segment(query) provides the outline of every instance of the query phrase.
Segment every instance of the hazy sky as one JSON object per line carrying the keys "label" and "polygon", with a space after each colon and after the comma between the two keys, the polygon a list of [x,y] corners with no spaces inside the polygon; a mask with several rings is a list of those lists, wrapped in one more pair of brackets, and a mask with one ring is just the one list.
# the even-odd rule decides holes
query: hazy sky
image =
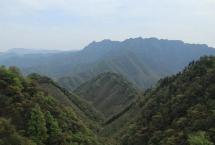
{"label": "hazy sky", "polygon": [[131,37],[154,37],[172,39],[179,39],[193,43],[205,43],[211,46],[215,47],[215,0],[0,0],[0,50],[3,50],[16,47],[58,49],[78,49],[82,48],[89,43],[94,40],[98,41],[104,39],[122,40]]}

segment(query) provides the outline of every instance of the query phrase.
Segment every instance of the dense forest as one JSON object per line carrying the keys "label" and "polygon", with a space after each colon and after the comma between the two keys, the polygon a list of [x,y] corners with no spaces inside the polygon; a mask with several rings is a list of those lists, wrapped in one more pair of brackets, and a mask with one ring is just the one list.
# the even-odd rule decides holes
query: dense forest
{"label": "dense forest", "polygon": [[215,0],[0,0],[0,145],[215,145],[215,4]]}
{"label": "dense forest", "polygon": [[120,75],[115,73],[107,72],[108,73],[103,73],[81,85],[75,90],[74,91],[76,94],[90,102],[94,106],[103,114],[106,119],[109,119],[116,115],[128,107],[135,101],[138,96],[138,90],[134,87],[132,83],[130,83],[127,79]]}
{"label": "dense forest", "polygon": [[139,90],[123,76],[115,73],[103,73],[79,86],[75,91],[71,92],[60,86],[50,78],[36,74],[35,73],[24,77],[17,67],[0,67],[0,145],[214,145],[215,141],[215,80],[215,57],[210,56],[206,56],[197,61],[192,61],[184,70],[176,74],[162,79],[153,87],[144,91]]}
{"label": "dense forest", "polygon": [[167,77],[159,81],[156,87],[147,90],[137,103],[141,109],[141,115],[137,118],[135,122],[130,123],[128,134],[126,134],[122,140],[122,145],[213,145],[215,141],[215,70],[215,57],[202,57],[199,61],[191,62],[184,70],[184,71],[170,77]]}
{"label": "dense forest", "polygon": [[35,80],[30,77],[23,77],[17,68],[12,67],[8,68],[2,67],[0,69],[0,107],[1,105],[0,114],[0,144],[3,145],[82,145],[93,145],[100,144],[98,138],[93,133],[83,122],[79,117],[79,113],[78,115],[71,106],[67,106],[60,103],[54,97],[47,94],[42,90],[40,88]]}

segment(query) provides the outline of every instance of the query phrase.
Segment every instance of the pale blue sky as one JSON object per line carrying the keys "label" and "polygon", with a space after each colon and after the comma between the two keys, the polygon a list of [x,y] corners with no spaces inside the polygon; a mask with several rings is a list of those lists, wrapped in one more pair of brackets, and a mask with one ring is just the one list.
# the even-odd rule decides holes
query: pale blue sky
{"label": "pale blue sky", "polygon": [[178,39],[193,43],[205,43],[211,46],[215,47],[215,0],[0,0],[0,50],[5,50],[13,47],[56,49],[80,49],[92,41],[99,41],[103,39],[122,40],[131,37],[154,37],[170,39]]}

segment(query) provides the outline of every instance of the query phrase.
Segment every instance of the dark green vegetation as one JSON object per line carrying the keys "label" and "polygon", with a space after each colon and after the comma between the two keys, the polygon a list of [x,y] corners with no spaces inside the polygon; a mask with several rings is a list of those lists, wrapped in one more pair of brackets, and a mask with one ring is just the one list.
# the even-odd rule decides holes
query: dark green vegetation
{"label": "dark green vegetation", "polygon": [[97,109],[98,110],[103,113],[106,118],[109,119],[128,108],[137,98],[138,96],[138,92],[131,83],[126,80],[126,79],[119,75],[114,73],[103,73],[89,81],[79,86],[74,92],[85,99],[92,103]]}
{"label": "dark green vegetation", "polygon": [[[99,43],[93,43],[83,51],[87,51],[86,57],[91,50],[97,50],[100,55],[108,57],[99,58],[92,56],[92,60],[96,58],[99,60],[110,58],[111,62],[111,69],[107,69],[105,65],[110,63],[103,63],[95,66],[100,70],[94,72],[94,65],[88,72],[89,67],[86,66],[84,57],[81,66],[85,71],[79,75],[74,83],[79,82],[85,82],[72,92],[72,87],[64,81],[60,84],[71,91],[68,91],[60,86],[50,78],[34,74],[24,77],[17,68],[13,67],[8,68],[0,67],[0,145],[99,145],[103,144],[108,145],[214,145],[215,139],[215,57],[203,57],[198,61],[193,61],[182,71],[172,76],[163,78],[154,86],[143,93],[136,89],[126,78],[131,79],[125,74],[129,74],[133,77],[140,76],[138,80],[142,77],[151,83],[152,79],[146,75],[137,67],[131,68],[127,60],[130,60],[130,54],[134,54],[123,47],[118,47],[119,42],[112,42],[107,40],[100,43],[107,45],[106,52],[102,49]],[[144,65],[144,69],[153,68],[155,70],[147,72],[150,76],[153,72],[160,73],[160,77],[166,75],[162,71],[167,72],[164,63],[167,67],[172,63],[161,57],[164,53],[161,50],[157,56],[158,60],[154,60]],[[138,46],[142,46],[144,40],[144,45],[153,43],[153,48],[158,48],[155,42],[169,43],[171,41],[152,39],[139,39],[127,40],[126,46],[131,46],[136,52],[136,49],[131,42],[140,43]],[[177,43],[185,45],[188,50],[192,46],[196,46],[195,51],[197,52],[195,58],[198,58],[202,52],[212,53],[212,50],[203,45],[190,45],[175,41],[171,42],[174,51]],[[179,64],[184,64],[179,67],[177,63],[169,73],[172,73],[184,65],[187,61],[184,57],[175,60],[181,60]],[[138,57],[138,54],[147,58],[144,54],[149,51],[145,47],[142,55],[140,51],[134,55],[132,61],[137,66],[135,61]],[[109,57],[108,47],[113,48],[117,52],[121,50],[122,53],[112,53],[113,57]],[[124,58],[124,49],[126,50],[129,57]],[[165,54],[169,57],[172,57],[168,50]],[[120,61],[125,58],[125,63],[115,63]],[[67,83],[74,79],[70,77],[69,81],[65,78]],[[72,58],[69,52],[67,59]],[[193,51],[187,51],[186,54],[193,53]],[[55,62],[56,67],[62,65]],[[124,72],[120,75],[114,72]],[[26,54],[19,54],[19,56],[26,56]],[[114,55],[117,59],[117,61],[113,60]],[[181,50],[174,52],[180,54]],[[42,55],[47,58],[47,54]],[[110,70],[114,71],[112,72],[105,72]],[[60,54],[56,53],[49,56]],[[28,53],[29,57],[33,55]],[[63,69],[59,71],[63,71],[68,72]],[[162,69],[157,64],[161,65]],[[158,68],[159,72],[155,71]]]}
{"label": "dark green vegetation", "polygon": [[123,138],[121,137],[123,145],[213,145],[215,142],[215,57],[202,57],[199,61],[190,63],[190,65],[184,69],[184,71],[173,76],[162,79],[157,85],[157,86],[145,92],[144,96],[139,100],[136,107],[140,109],[140,115],[126,128],[130,128],[127,133]]}
{"label": "dark green vegetation", "polygon": [[93,106],[88,103],[88,102],[77,95],[71,92],[69,92],[63,88],[61,87],[55,82],[51,79],[47,77],[38,75],[39,74],[32,74],[28,76],[35,81],[40,89],[44,91],[47,94],[52,96],[60,103],[64,105],[73,107],[78,113],[79,115],[84,116],[85,116],[93,121],[100,122],[104,121],[103,120],[103,115],[96,110]]}
{"label": "dark green vegetation", "polygon": [[[99,140],[93,132],[88,127],[84,122],[83,117],[79,114],[81,112],[87,116],[89,116],[89,120],[93,118],[97,119],[96,114],[92,113],[93,109],[89,109],[84,108],[85,106],[80,107],[82,105],[80,100],[72,99],[72,95],[68,94],[72,102],[80,103],[78,106],[67,105],[63,103],[64,100],[48,93],[44,91],[41,87],[38,82],[45,84],[49,83],[54,86],[50,80],[46,78],[41,78],[37,75],[32,75],[27,78],[23,77],[20,73],[16,68],[8,68],[0,67],[0,135],[0,144],[3,145],[70,145],[93,145],[100,144]],[[79,112],[77,110],[79,107]]]}
{"label": "dark green vegetation", "polygon": [[81,84],[87,81],[101,73],[106,72],[113,72],[121,74],[135,85],[145,89],[156,83],[162,77],[173,74],[183,69],[190,61],[198,59],[203,55],[210,55],[215,54],[215,50],[206,45],[188,44],[181,41],[175,41],[152,38],[146,39],[137,38],[133,39],[128,39],[123,42],[106,40],[99,42],[94,42],[90,44],[82,50],[74,52],[70,51],[66,52],[46,53],[41,54],[31,53],[26,54],[26,53],[6,53],[0,54],[0,64],[8,66],[17,66],[22,69],[26,73],[39,73],[51,77],[60,82],[60,85],[69,90],[72,90],[76,88]]}

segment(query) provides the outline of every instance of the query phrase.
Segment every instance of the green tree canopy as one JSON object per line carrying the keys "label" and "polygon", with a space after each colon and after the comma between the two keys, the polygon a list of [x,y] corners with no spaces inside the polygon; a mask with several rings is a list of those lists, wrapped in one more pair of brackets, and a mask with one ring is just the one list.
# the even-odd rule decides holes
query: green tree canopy
{"label": "green tree canopy", "polygon": [[30,117],[28,123],[28,134],[32,140],[33,140],[37,143],[40,144],[47,139],[47,133],[46,122],[45,117],[39,105],[37,105],[31,110]]}
{"label": "green tree canopy", "polygon": [[191,145],[215,145],[213,143],[209,141],[208,137],[205,132],[201,132],[203,131],[199,132],[198,132],[194,134],[189,135],[189,139],[188,140],[190,144]]}

